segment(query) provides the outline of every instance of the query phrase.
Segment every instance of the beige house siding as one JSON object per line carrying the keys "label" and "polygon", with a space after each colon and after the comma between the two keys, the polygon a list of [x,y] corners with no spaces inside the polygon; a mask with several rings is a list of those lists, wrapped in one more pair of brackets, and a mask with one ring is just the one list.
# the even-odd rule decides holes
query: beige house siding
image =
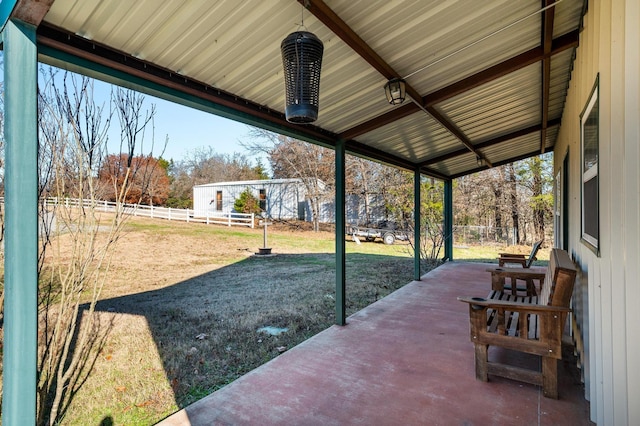
{"label": "beige house siding", "polygon": [[[569,249],[581,271],[574,298],[576,340],[581,348],[586,397],[591,401],[591,419],[599,424],[633,425],[640,424],[640,368],[635,363],[640,353],[640,154],[640,29],[640,3],[636,0],[614,0],[610,1],[590,1],[581,35],[555,155],[555,167],[558,172],[568,154],[568,185]],[[581,225],[580,115],[588,100],[597,78],[599,82],[599,139],[600,257],[580,241]]]}

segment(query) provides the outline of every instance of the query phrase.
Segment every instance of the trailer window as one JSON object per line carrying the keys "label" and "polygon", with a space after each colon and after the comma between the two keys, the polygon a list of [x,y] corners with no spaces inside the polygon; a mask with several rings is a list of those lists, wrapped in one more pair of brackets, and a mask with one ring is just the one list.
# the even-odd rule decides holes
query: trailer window
{"label": "trailer window", "polygon": [[222,211],[223,207],[222,198],[222,191],[217,191],[216,194],[216,211]]}

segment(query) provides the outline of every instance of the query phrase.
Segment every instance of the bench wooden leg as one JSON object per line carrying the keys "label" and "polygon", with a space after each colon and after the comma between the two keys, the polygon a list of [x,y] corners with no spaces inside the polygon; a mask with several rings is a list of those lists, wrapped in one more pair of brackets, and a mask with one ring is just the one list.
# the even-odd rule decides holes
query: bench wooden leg
{"label": "bench wooden leg", "polygon": [[557,359],[549,357],[542,357],[542,369],[543,391],[543,395],[549,398],[558,399],[557,374]]}
{"label": "bench wooden leg", "polygon": [[501,274],[492,273],[492,290],[497,291],[503,291],[504,289],[505,284],[505,280],[504,276],[499,275]]}
{"label": "bench wooden leg", "polygon": [[486,382],[488,381],[488,345],[482,344],[475,344],[475,359],[476,379]]}
{"label": "bench wooden leg", "polygon": [[527,296],[537,296],[537,290],[536,290],[534,282],[532,278],[527,278],[526,281],[526,290]]}

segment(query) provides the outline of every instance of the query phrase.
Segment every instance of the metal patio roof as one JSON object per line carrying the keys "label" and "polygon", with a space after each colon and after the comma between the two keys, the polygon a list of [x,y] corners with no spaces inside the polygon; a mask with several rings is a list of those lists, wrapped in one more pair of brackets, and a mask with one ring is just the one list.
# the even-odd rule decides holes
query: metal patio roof
{"label": "metal patio roof", "polygon": [[[348,152],[446,180],[552,150],[558,131],[586,0],[378,0],[218,0],[167,1],[149,0],[19,0],[12,14],[38,26],[37,39],[41,61],[83,73],[256,126],[328,146],[344,139]],[[312,125],[289,124],[284,118],[284,87],[280,43],[290,33],[297,30],[304,17],[304,26],[324,42],[318,120]],[[387,104],[382,86],[392,77],[406,78],[409,98],[399,107]]]}

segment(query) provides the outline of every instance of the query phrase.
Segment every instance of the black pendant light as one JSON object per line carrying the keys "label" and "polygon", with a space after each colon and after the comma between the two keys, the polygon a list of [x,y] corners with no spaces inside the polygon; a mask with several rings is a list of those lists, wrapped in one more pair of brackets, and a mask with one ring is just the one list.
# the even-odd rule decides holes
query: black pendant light
{"label": "black pendant light", "polygon": [[403,103],[405,99],[406,95],[406,85],[405,80],[399,78],[395,78],[388,81],[384,86],[386,97],[389,103],[393,105],[397,105]]}
{"label": "black pendant light", "polygon": [[320,75],[323,50],[323,43],[312,33],[305,31],[297,31],[288,35],[281,43],[281,50],[283,63],[286,93],[285,108],[285,114],[287,121],[294,123],[310,123],[315,121],[318,116]]}

